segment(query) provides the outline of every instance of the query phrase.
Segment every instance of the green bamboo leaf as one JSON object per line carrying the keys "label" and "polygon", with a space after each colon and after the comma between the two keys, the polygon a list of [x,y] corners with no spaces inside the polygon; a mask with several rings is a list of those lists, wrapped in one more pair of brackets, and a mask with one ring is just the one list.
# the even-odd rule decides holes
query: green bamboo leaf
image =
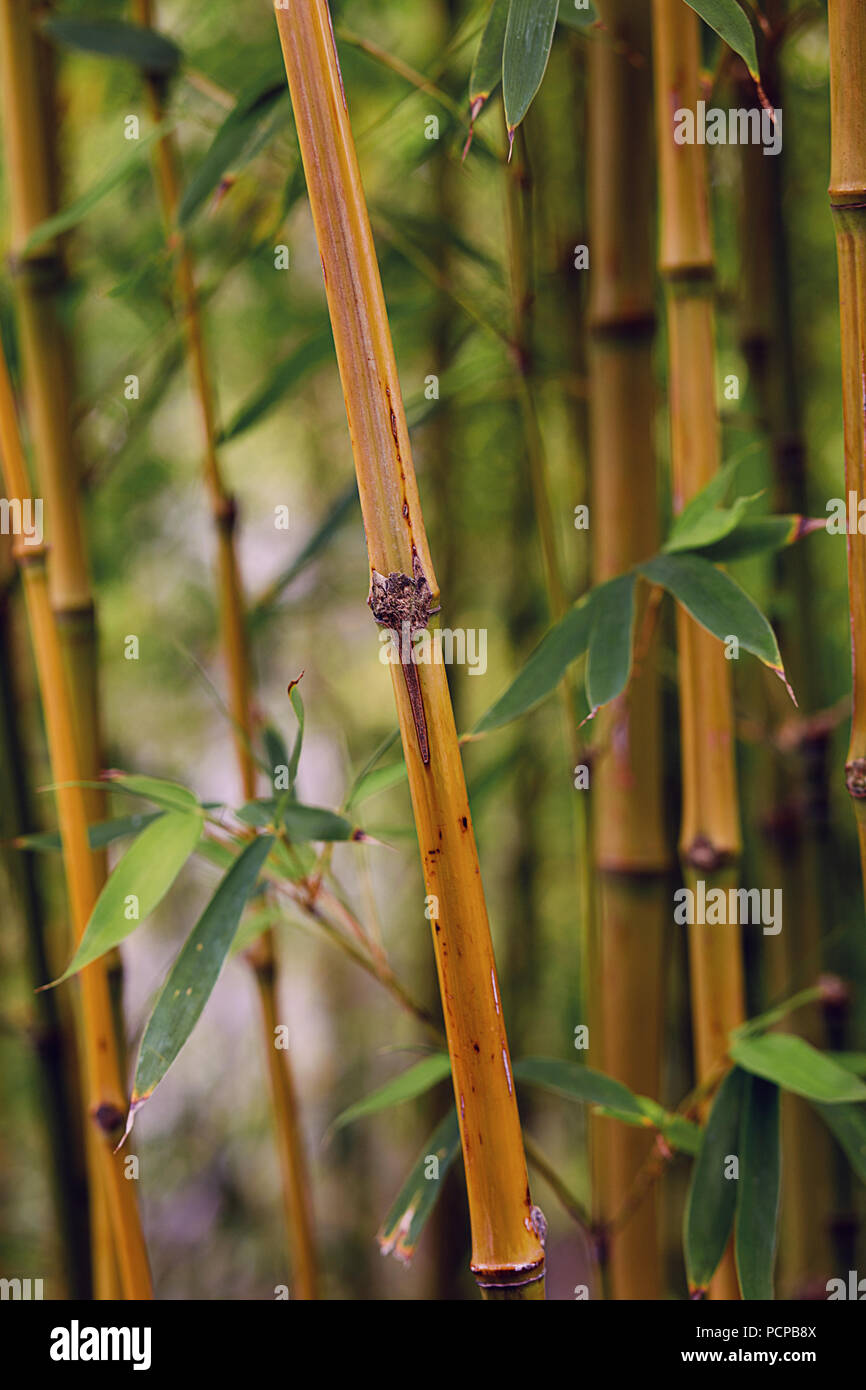
{"label": "green bamboo leaf", "polygon": [[486,733],[501,727],[535,707],[556,688],[569,665],[585,652],[590,637],[594,596],[599,590],[594,590],[566,613],[564,617],[547,632],[509,688],[485,714],[475,727],[475,733]]}
{"label": "green bamboo leaf", "polygon": [[188,1039],[214,988],[236,934],[244,908],[254,890],[259,873],[273,843],[273,838],[264,834],[249,842],[235,859],[181,950],[163,986],[146,1027],[139,1052],[126,1133],[130,1132],[136,1111],[149,1099]]}
{"label": "green bamboo leaf", "polygon": [[[442,1190],[445,1177],[460,1151],[460,1138],[456,1111],[452,1108],[428,1139],[382,1224],[376,1238],[383,1255],[393,1254],[404,1263],[409,1263],[415,1251],[420,1236]],[[428,1175],[431,1157],[437,1160],[435,1175]]]}
{"label": "green bamboo leaf", "polygon": [[393,1107],[423,1094],[450,1075],[450,1059],[446,1053],[435,1053],[426,1057],[404,1072],[393,1078],[368,1096],[354,1103],[339,1114],[328,1129],[329,1136],[357,1120]]}
{"label": "green bamboo leaf", "polygon": [[174,73],[182,58],[181,51],[171,39],[151,28],[123,21],[99,21],[70,17],[54,17],[45,21],[41,27],[51,38],[68,47],[93,54],[130,61],[146,73],[167,77]]}
{"label": "green bamboo leaf", "polygon": [[862,1105],[844,1104],[825,1105],[816,1103],[814,1107],[845,1152],[855,1172],[862,1182],[866,1182],[866,1109]]}
{"label": "green bamboo leaf", "polygon": [[717,470],[708,483],[687,502],[673,520],[668,538],[668,542],[690,532],[704,517],[722,504],[728,493],[742,464],[757,451],[758,445],[749,445],[738,451],[735,456]]}
{"label": "green bamboo leaf", "polygon": [[735,635],[741,646],[755,655],[787,684],[776,638],[768,621],[746,593],[730,577],[707,560],[694,554],[666,555],[661,554],[638,567],[644,577],[666,589],[698,622],[721,641]]}
{"label": "green bamboo leaf", "polygon": [[248,802],[236,812],[237,817],[246,824],[262,828],[274,825],[277,815],[291,840],[302,842],[362,840],[366,837],[344,817],[327,808],[315,807],[292,802],[282,806],[283,798],[274,797]]}
{"label": "green bamboo leaf", "polygon": [[835,1051],[826,1053],[835,1063],[858,1075],[866,1075],[866,1052]]}
{"label": "green bamboo leaf", "polygon": [[288,689],[289,698],[296,716],[298,726],[289,764],[289,784],[293,791],[297,777],[304,736],[305,722],[305,714],[303,702],[298,686],[301,676],[297,680],[290,682]]}
{"label": "green bamboo leaf", "polygon": [[294,580],[326,547],[332,538],[355,513],[358,503],[357,484],[353,481],[345,491],[336,501],[333,507],[289,567],[276,578],[256,601],[252,609],[251,618],[253,622],[260,621],[275,604],[285,590]]}
{"label": "green bamboo leaf", "polygon": [[216,189],[227,170],[237,165],[254,138],[263,119],[287,93],[285,79],[274,70],[263,78],[259,77],[241,92],[234,107],[217,131],[212,143],[187,185],[178,210],[178,224],[185,227],[212,192]]}
{"label": "green bamboo leaf", "polygon": [[749,1077],[742,1112],[739,1144],[740,1162],[735,1223],[735,1260],[742,1298],[746,1300],[770,1300],[774,1298],[773,1275],[775,1260],[781,1172],[780,1135],[780,1093],[777,1086],[753,1075]]}
{"label": "green bamboo leaf", "polygon": [[[220,442],[235,440],[262,421],[274,407],[280,404],[305,376],[333,356],[333,340],[330,328],[312,334],[302,342],[277,364],[251,397],[238,410],[219,436]],[[356,494],[353,486],[348,495],[350,499]]]}
{"label": "green bamboo leaf", "polygon": [[484,103],[499,84],[502,74],[503,50],[510,0],[493,0],[470,74],[469,95],[472,120],[478,115]]}
{"label": "green bamboo leaf", "polygon": [[826,518],[811,518],[796,514],[771,516],[743,520],[729,534],[716,542],[694,548],[705,558],[715,564],[737,560],[763,552],[775,551],[800,540],[814,531],[826,529]]}
{"label": "green bamboo leaf", "polygon": [[726,1164],[730,1156],[739,1157],[740,1118],[747,1080],[744,1072],[735,1067],[723,1080],[709,1113],[700,1149],[692,1173],[684,1218],[684,1253],[689,1289],[693,1294],[705,1291],[724,1253],[734,1220],[737,1198],[737,1180],[725,1176]]}
{"label": "green bamboo leaf", "polygon": [[81,197],[38,225],[30,234],[21,251],[24,256],[80,223],[100,201],[121,184],[140,166],[143,155],[160,139],[174,128],[174,121],[166,120],[153,128],[147,135],[136,141],[128,155],[117,163]]}
{"label": "green bamboo leaf", "polygon": [[582,1064],[553,1058],[536,1057],[521,1059],[513,1064],[514,1079],[527,1084],[535,1085],[571,1100],[609,1107],[637,1117],[640,1123],[645,1123],[646,1115],[638,1098],[622,1083]]}
{"label": "green bamboo leaf", "polygon": [[703,549],[722,540],[738,527],[755,497],[737,497],[729,508],[714,508],[692,517],[687,525],[681,524],[683,514],[677,519],[663,548],[664,553],[672,553]]}
{"label": "green bamboo leaf", "polygon": [[685,0],[688,5],[743,59],[752,77],[758,82],[759,69],[754,30],[746,13],[737,0]]}
{"label": "green bamboo leaf", "polygon": [[362,778],[353,789],[346,804],[347,809],[405,781],[407,776],[405,760],[382,767],[373,769]]}
{"label": "green bamboo leaf", "polygon": [[559,23],[583,33],[587,33],[600,22],[596,7],[588,0],[561,0],[558,17]]}
{"label": "green bamboo leaf", "polygon": [[262,728],[262,736],[265,757],[268,774],[273,785],[277,770],[284,767],[288,770],[289,764],[289,757],[288,750],[282,735],[275,725],[268,723]]}
{"label": "green bamboo leaf", "polygon": [[595,1114],[614,1119],[633,1127],[657,1130],[670,1146],[693,1157],[697,1155],[700,1147],[702,1132],[698,1125],[675,1113],[666,1111],[662,1106],[650,1098],[638,1095],[634,1097],[639,1108],[639,1112],[625,1111],[611,1105],[595,1105]]}
{"label": "green bamboo leaf", "polygon": [[[158,818],[163,812],[138,813],[122,817],[112,818],[91,824],[88,828],[88,838],[91,849],[96,850],[101,849],[125,836],[138,833]],[[47,832],[20,836],[11,841],[13,847],[30,851],[51,852],[58,852],[62,850],[62,842],[59,832]]]}
{"label": "green bamboo leaf", "polygon": [[789,1034],[770,1033],[757,1037],[735,1037],[728,1051],[732,1059],[745,1070],[810,1100],[830,1104],[866,1100],[866,1085],[850,1072],[800,1038]]}
{"label": "green bamboo leaf", "polygon": [[502,59],[503,96],[509,144],[513,143],[514,131],[524,118],[540,86],[546,69],[555,29],[560,0],[511,0],[506,28]]}
{"label": "green bamboo leaf", "polygon": [[630,572],[599,587],[593,605],[593,621],[589,644],[585,678],[587,699],[590,707],[590,717],[594,716],[598,709],[617,697],[627,685],[631,670],[634,615],[634,593],[636,577]]}
{"label": "green bamboo leaf", "polygon": [[199,800],[189,789],[173,781],[142,775],[113,771],[104,775],[110,786],[147,799],[170,810],[195,812],[201,809]]}
{"label": "green bamboo leaf", "polygon": [[70,964],[54,984],[65,980],[121,942],[151,914],[172,885],[196,846],[203,827],[203,813],[172,810],[161,816],[142,831],[112,871],[95,905],[82,938]]}

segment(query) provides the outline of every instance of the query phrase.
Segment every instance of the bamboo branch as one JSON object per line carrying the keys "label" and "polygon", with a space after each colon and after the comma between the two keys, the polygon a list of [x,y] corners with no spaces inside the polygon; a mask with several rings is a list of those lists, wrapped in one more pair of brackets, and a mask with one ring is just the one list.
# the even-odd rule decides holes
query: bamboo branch
{"label": "bamboo branch", "polygon": [[[442,665],[416,665],[414,699],[404,669],[391,668],[427,892],[434,904],[433,935],[463,1149],[472,1231],[472,1267],[485,1298],[543,1298],[544,1248],[535,1227],[490,933],[453,715]],[[381,579],[389,575],[399,591],[410,585],[425,623],[439,595],[426,539],[385,305],[326,0],[277,0],[276,14],[321,258],[357,473],[371,570],[371,598],[389,627],[400,625],[381,605]],[[427,733],[426,750],[420,731],[419,696]]]}

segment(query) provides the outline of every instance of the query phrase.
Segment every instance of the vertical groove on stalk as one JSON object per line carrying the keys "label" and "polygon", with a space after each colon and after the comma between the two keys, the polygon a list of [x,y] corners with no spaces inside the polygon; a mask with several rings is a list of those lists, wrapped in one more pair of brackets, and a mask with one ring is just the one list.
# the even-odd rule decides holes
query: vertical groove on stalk
{"label": "vertical groove on stalk", "polygon": [[[710,225],[709,188],[705,146],[674,143],[674,112],[685,107],[695,111],[700,94],[698,15],[680,0],[653,0],[654,75],[661,211],[660,269],[665,282],[669,353],[670,440],[673,502],[675,513],[716,474],[720,460],[713,303],[714,267]],[[741,850],[730,667],[718,642],[677,606],[677,625],[683,796],[680,853],[685,882],[693,891],[701,878],[711,890],[735,885]],[[728,1033],[745,1018],[742,952],[739,931],[718,932],[696,922],[689,929],[692,1022],[698,1080],[707,1076],[726,1052]],[[730,1248],[712,1283],[712,1297],[739,1298]]]}
{"label": "vertical groove on stalk", "polygon": [[[652,132],[652,83],[649,12],[622,0],[609,0],[600,10],[610,40],[590,45],[590,241],[593,267],[590,300],[590,413],[592,460],[592,549],[594,582],[606,581],[654,553],[659,544],[654,432],[655,404],[652,345],[655,324]],[[600,877],[600,910],[591,955],[594,1018],[591,1024],[595,1064],[641,1094],[660,1094],[664,943],[671,913],[669,849],[664,828],[660,688],[653,649],[641,652],[638,667],[626,693],[596,720],[595,739],[600,751],[594,765],[594,857]],[[655,1185],[626,1225],[606,1243],[610,1292],[615,1299],[660,1298],[663,1290]],[[603,1227],[621,1211],[653,1143],[642,1131],[604,1119],[592,1120],[594,1215]],[[640,603],[636,628],[640,631],[647,606]]]}
{"label": "vertical groove on stalk", "polygon": [[[198,301],[193,264],[182,230],[175,225],[180,196],[177,149],[169,133],[158,141],[156,157],[158,187],[166,230],[174,256],[176,296],[185,331],[187,357],[199,411],[204,454],[204,475],[217,543],[220,635],[227,675],[232,732],[244,800],[254,800],[256,793],[256,764],[252,744],[254,724],[251,665],[245,619],[245,606],[236,545],[237,511],[235,498],[226,488],[218,456],[215,400]],[[299,1188],[309,1181],[289,1052],[275,1049],[272,1022],[277,1012],[277,961],[273,933],[270,929],[245,953],[254,971],[262,1021],[264,1045],[271,1091],[288,1234],[297,1267],[297,1296],[305,1301],[317,1298],[317,1273],[310,1204]],[[149,109],[153,122],[160,125],[165,115],[164,83],[152,74],[145,79]],[[135,17],[143,27],[154,26],[154,0],[134,0]]]}
{"label": "vertical groove on stalk", "polygon": [[[429,763],[422,760],[402,670],[392,665],[392,676],[427,891],[439,908],[431,923],[460,1126],[472,1229],[472,1266],[485,1298],[543,1298],[544,1249],[534,1224],[519,1120],[488,921],[455,726],[443,665],[417,665],[429,732]],[[278,0],[276,14],[320,254],[358,478],[370,565],[380,573],[413,574],[413,563],[420,563],[436,601],[438,593],[425,533],[386,310],[326,0]]]}

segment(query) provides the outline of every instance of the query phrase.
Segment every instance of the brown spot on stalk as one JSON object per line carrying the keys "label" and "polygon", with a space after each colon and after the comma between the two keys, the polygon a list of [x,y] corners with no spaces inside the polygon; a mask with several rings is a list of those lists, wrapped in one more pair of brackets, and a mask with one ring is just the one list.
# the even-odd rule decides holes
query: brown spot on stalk
{"label": "brown spot on stalk", "polygon": [[717,847],[705,836],[698,836],[684,852],[683,857],[685,863],[696,869],[712,872],[724,867],[731,859],[730,851],[722,850]]}
{"label": "brown spot on stalk", "polygon": [[124,1121],[124,1114],[118,1107],[108,1101],[100,1105],[93,1113],[93,1119],[106,1136],[110,1136],[120,1129]]}
{"label": "brown spot on stalk", "polygon": [[846,764],[845,773],[846,786],[849,793],[854,799],[861,799],[866,798],[866,759],[857,757]]}

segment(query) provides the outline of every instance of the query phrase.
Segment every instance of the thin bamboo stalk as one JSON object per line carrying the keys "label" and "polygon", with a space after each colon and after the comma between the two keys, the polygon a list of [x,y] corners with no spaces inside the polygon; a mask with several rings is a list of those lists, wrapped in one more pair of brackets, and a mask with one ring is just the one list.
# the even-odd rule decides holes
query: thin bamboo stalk
{"label": "thin bamboo stalk", "polygon": [[[39,37],[34,26],[35,6],[4,0],[0,8],[0,90],[2,97],[4,147],[9,174],[12,269],[25,390],[40,488],[52,526],[49,578],[51,602],[58,623],[65,665],[72,683],[72,710],[84,779],[94,781],[99,770],[100,722],[97,670],[98,657],[95,613],[82,528],[79,489],[79,466],[73,427],[73,362],[58,303],[67,278],[62,246],[55,242],[31,254],[21,250],[35,227],[58,210],[59,174],[53,136],[57,128],[53,50]],[[110,1224],[96,1173],[92,1141],[88,1140],[92,1193],[91,1207],[94,1283],[98,1299],[117,1297],[116,1264],[109,1237]],[[105,795],[90,788],[84,793],[91,822],[105,817]],[[118,993],[121,965],[116,951],[100,968],[109,971]],[[94,860],[100,883],[107,873],[104,853]],[[115,1034],[115,1047],[122,1056],[122,1026]]]}
{"label": "thin bamboo stalk", "polygon": [[[177,303],[184,323],[188,362],[199,410],[204,460],[204,475],[217,542],[220,633],[228,680],[228,703],[243,798],[250,801],[256,794],[256,766],[253,748],[253,706],[251,665],[245,618],[245,605],[236,545],[237,506],[226,486],[218,458],[215,399],[195,281],[193,262],[185,238],[175,222],[180,196],[177,148],[170,132],[157,143],[157,181],[165,224],[174,255]],[[308,1179],[289,1052],[275,1049],[273,1025],[277,1010],[277,965],[272,931],[266,932],[247,953],[255,975],[275,1121],[288,1234],[296,1262],[296,1297],[306,1301],[317,1297],[316,1257],[309,1200],[298,1187]],[[152,120],[159,125],[165,117],[165,86],[157,76],[146,77],[147,99]],[[154,26],[153,0],[134,0],[135,19],[146,28]]]}
{"label": "thin bamboo stalk", "polygon": [[[472,1230],[472,1269],[486,1298],[543,1298],[545,1249],[538,1233],[539,1215],[532,1207],[491,939],[455,726],[443,666],[431,663],[415,666],[426,725],[426,749],[403,670],[393,665],[392,676],[427,892],[437,907],[431,923],[460,1126]],[[426,579],[433,607],[439,596],[423,523],[386,310],[327,4],[322,0],[277,0],[276,14],[323,270],[357,473],[371,570],[371,597],[376,601],[376,575]]]}
{"label": "thin bamboo stalk", "polygon": [[[653,0],[654,73],[661,212],[660,270],[665,283],[668,330],[672,492],[676,512],[716,474],[720,460],[713,303],[714,265],[710,226],[708,170],[704,145],[674,143],[674,110],[695,105],[700,97],[699,22],[696,13],[680,0]],[[709,889],[735,885],[741,850],[730,670],[719,643],[678,607],[677,614],[683,801],[679,848],[684,879],[692,890],[701,878]],[[698,1079],[706,1078],[727,1048],[729,1031],[744,1020],[744,987],[740,935],[694,923],[689,929],[692,1023]],[[711,1297],[739,1298],[730,1250],[712,1283]]]}
{"label": "thin bamboo stalk", "polygon": [[[649,11],[622,0],[609,0],[600,11],[609,39],[590,48],[590,241],[594,256],[590,300],[590,414],[593,464],[592,541],[594,579],[598,583],[621,573],[658,550],[659,538],[654,438],[655,392],[651,345],[655,328],[652,148],[652,82]],[[592,964],[592,998],[598,1001],[591,1041],[601,1040],[596,1064],[640,1094],[660,1094],[664,945],[670,918],[669,852],[664,827],[660,687],[652,651],[647,651],[627,691],[612,709],[599,714],[595,733],[603,751],[594,764],[594,854],[600,878],[600,912]],[[606,1242],[610,1293],[616,1299],[660,1298],[663,1294],[656,1183],[626,1225]],[[609,1120],[593,1120],[595,1219],[603,1227],[623,1208],[652,1147],[652,1137]]]}
{"label": "thin bamboo stalk", "polygon": [[[44,546],[28,546],[16,539],[15,554],[21,570],[44,713],[53,775],[59,786],[56,794],[69,899],[76,941],[80,941],[101,887],[99,863],[88,847],[88,800],[79,784],[85,777],[72,707],[72,686],[64,665],[58,623],[49,598]],[[104,1194],[125,1298],[146,1299],[151,1297],[150,1275],[133,1183],[125,1177],[123,1156],[113,1153],[125,1116],[125,1096],[118,1065],[111,1000],[104,961],[98,961],[80,972],[82,1043],[89,1118],[98,1141],[94,1144],[100,1187]],[[5,486],[9,499],[19,505],[31,494],[16,418],[14,399],[3,354],[0,350],[0,450]]]}
{"label": "thin bamboo stalk", "polygon": [[[829,0],[831,127],[831,172],[829,193],[836,234],[842,349],[842,379],[845,444],[845,486],[860,498],[866,497],[866,410],[864,406],[862,371],[866,345],[866,117],[866,10],[854,0]],[[847,536],[853,679],[853,711],[845,783],[854,802],[864,880],[866,885],[866,538],[857,533]]]}

